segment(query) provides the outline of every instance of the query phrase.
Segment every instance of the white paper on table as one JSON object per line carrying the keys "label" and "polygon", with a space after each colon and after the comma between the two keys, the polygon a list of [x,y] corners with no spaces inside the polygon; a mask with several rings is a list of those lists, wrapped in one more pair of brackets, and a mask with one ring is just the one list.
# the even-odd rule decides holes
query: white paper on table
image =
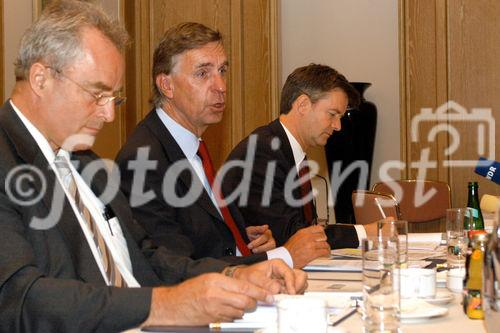
{"label": "white paper on table", "polygon": [[362,272],[362,260],[349,260],[327,259],[320,258],[312,261],[306,266],[303,269],[306,271],[324,271],[355,272]]}
{"label": "white paper on table", "polygon": [[412,261],[419,260],[424,260],[434,258],[445,257],[446,255],[446,248],[443,246],[441,246],[434,249],[435,250],[419,249],[409,249],[408,252],[408,260]]}
{"label": "white paper on table", "polygon": [[[309,292],[326,292],[347,293],[351,294],[355,293],[359,293],[361,296],[362,286],[361,281],[352,281],[330,280],[318,280],[308,279],[308,286],[307,288]],[[319,273],[322,274],[328,274],[326,273]],[[339,274],[345,274],[344,272]]]}
{"label": "white paper on table", "polygon": [[271,327],[276,325],[278,312],[277,305],[280,300],[288,298],[305,298],[312,297],[324,299],[326,303],[328,313],[339,313],[347,308],[351,307],[355,299],[359,299],[361,296],[361,292],[346,293],[330,292],[307,292],[303,295],[289,295],[283,294],[275,295],[275,301],[273,305],[269,305],[259,304],[254,311],[245,313],[242,319],[235,320],[232,324],[231,327],[236,329],[251,326],[256,328],[265,327]]}
{"label": "white paper on table", "polygon": [[331,251],[331,254],[334,256],[339,256],[346,257],[357,258],[361,259],[362,257],[362,253],[361,248],[345,248],[341,249],[336,249]]}
{"label": "white paper on table", "polygon": [[408,236],[408,243],[416,243],[414,244],[421,243],[425,243],[440,244],[443,239],[443,233],[437,232],[439,233],[409,233]]}

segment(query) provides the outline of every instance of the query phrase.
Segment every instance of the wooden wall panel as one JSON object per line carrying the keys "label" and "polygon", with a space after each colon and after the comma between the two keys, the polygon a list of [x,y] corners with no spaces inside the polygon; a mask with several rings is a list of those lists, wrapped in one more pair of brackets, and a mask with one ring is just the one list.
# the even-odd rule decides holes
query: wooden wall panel
{"label": "wooden wall panel", "polygon": [[242,14],[243,20],[243,67],[245,75],[245,84],[243,94],[244,132],[244,136],[248,135],[255,128],[264,124],[277,115],[277,105],[274,93],[273,88],[278,85],[276,78],[273,78],[271,64],[278,62],[272,57],[277,57],[277,53],[273,51],[273,35],[269,33],[272,29],[276,29],[271,25],[277,21],[272,19],[275,12],[270,6],[272,2],[265,0],[248,0],[243,2]]}
{"label": "wooden wall panel", "polygon": [[[457,158],[474,161],[481,155],[488,155],[489,151],[494,153],[493,158],[500,159],[500,95],[498,91],[500,84],[500,24],[498,18],[500,14],[500,3],[496,0],[456,0],[448,2],[448,12],[449,22],[448,32],[449,54],[449,98],[457,102],[464,107],[469,114],[474,114],[474,108],[486,108],[491,109],[491,114],[495,119],[494,128],[488,128],[488,124],[484,120],[478,119],[459,122],[456,126],[459,130],[461,135],[461,141],[456,153]],[[454,190],[454,205],[459,206],[465,205],[467,200],[467,181],[474,180],[480,183],[480,194],[489,193],[500,194],[500,186],[493,183],[471,172],[471,167],[451,168],[450,184]],[[494,141],[498,144],[491,146],[485,145],[483,152],[479,152],[478,142],[483,136],[478,134],[478,126],[485,126],[487,138],[495,130]]]}
{"label": "wooden wall panel", "polygon": [[[126,136],[126,127],[129,107],[126,104],[134,101],[134,96],[128,96],[127,81],[128,74],[126,71],[126,75],[123,90],[126,97],[131,97],[128,102],[115,110],[115,120],[111,123],[106,123],[103,128],[99,133],[94,144],[93,149],[101,157],[113,160],[121,146],[124,144]],[[99,3],[107,10],[109,15],[118,19],[123,22],[125,13],[124,12],[124,0],[104,0]],[[126,58],[126,66],[131,64],[127,53]],[[44,0],[40,4],[44,7]]]}
{"label": "wooden wall panel", "polygon": [[[458,120],[449,115],[461,112],[462,105],[468,114],[476,107],[491,108],[495,123],[495,142],[500,142],[499,119],[500,98],[496,90],[500,83],[500,64],[497,60],[500,56],[500,23],[495,19],[500,13],[500,4],[494,0],[458,0],[454,1],[438,0],[402,0],[400,4],[401,26],[401,67],[402,125],[406,138],[403,149],[407,170],[403,177],[416,178],[416,171],[411,164],[419,161],[421,152],[430,148],[430,160],[436,163],[436,167],[431,168],[425,178],[447,181],[452,189],[452,206],[459,207],[466,205],[467,181],[480,181],[480,193],[500,193],[499,187],[473,173],[473,162],[468,166],[451,166],[447,163],[461,160],[474,161],[478,159],[478,122]],[[430,108],[433,114],[419,127],[420,131],[417,142],[411,142],[412,123],[425,107]],[[447,104],[452,107],[446,110],[447,116],[445,120],[438,120],[435,114],[437,107],[448,101],[453,101],[459,104]],[[460,140],[457,150],[447,154],[446,149],[454,141],[449,129],[456,129]],[[449,126],[439,134],[435,140],[429,141],[427,136],[438,123]],[[500,151],[493,143],[492,147],[486,147],[486,154],[491,149],[495,150],[494,156],[498,159]]]}
{"label": "wooden wall panel", "polygon": [[[412,141],[412,120],[421,112],[422,108],[430,108],[435,109],[447,100],[446,87],[446,76],[441,72],[446,69],[446,54],[442,51],[443,45],[443,40],[435,37],[440,33],[445,33],[445,10],[441,5],[445,2],[441,0],[430,1],[426,0],[405,1],[405,22],[404,26],[406,66],[404,75],[405,87],[403,94],[404,105],[406,106],[406,113],[401,117],[405,122],[406,135],[404,139],[406,147],[406,172],[403,178],[415,178],[419,176],[417,165],[427,150],[429,151],[429,161],[437,161],[441,159],[442,148],[447,142],[447,135],[440,135],[431,142],[425,140],[426,135],[438,122],[432,119],[422,122],[417,126],[418,132],[416,143]],[[447,181],[447,170],[438,164],[435,168],[429,168],[424,178],[429,179]]]}

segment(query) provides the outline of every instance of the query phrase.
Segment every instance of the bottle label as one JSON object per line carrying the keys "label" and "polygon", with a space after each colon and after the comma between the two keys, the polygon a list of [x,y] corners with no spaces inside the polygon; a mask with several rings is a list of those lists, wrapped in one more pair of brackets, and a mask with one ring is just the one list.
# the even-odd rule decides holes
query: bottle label
{"label": "bottle label", "polygon": [[[469,208],[472,213],[473,218],[478,218],[479,216],[479,214],[478,209],[470,207],[466,207]],[[466,210],[465,214],[467,218],[471,217],[469,215],[469,210]]]}

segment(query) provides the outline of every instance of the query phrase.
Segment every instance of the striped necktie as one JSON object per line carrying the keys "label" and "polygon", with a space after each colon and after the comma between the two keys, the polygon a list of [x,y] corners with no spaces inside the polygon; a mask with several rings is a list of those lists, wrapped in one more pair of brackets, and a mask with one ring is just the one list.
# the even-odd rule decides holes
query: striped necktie
{"label": "striped necktie", "polygon": [[128,287],[114,260],[111,252],[98,228],[97,223],[91,215],[89,210],[83,201],[80,195],[73,175],[70,168],[69,163],[65,157],[57,155],[54,162],[55,167],[61,178],[65,187],[73,198],[76,205],[81,215],[92,233],[93,240],[97,248],[102,261],[105,273],[111,285],[118,287]]}

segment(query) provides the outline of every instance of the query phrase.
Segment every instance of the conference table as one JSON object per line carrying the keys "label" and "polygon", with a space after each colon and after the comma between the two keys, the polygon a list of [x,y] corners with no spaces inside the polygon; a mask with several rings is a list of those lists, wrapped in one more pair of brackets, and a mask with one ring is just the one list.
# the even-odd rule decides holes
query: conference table
{"label": "conference table", "polygon": [[[446,271],[437,274],[437,294],[453,295],[447,303],[433,304],[444,310],[438,315],[434,315],[406,318],[401,319],[401,332],[406,333],[434,332],[445,333],[493,333],[487,332],[483,320],[477,320],[469,319],[464,313],[462,306],[462,293],[451,293],[446,287]],[[362,273],[354,271],[308,271],[308,288],[304,297],[312,296],[333,299],[345,297],[361,298],[362,288]],[[213,329],[206,327],[162,327],[156,330],[149,330],[133,329],[124,333],[157,332],[189,332],[193,333],[210,332],[243,332],[276,333],[276,319],[264,328],[246,328],[235,323],[233,328]],[[339,322],[336,326],[328,326],[328,333],[352,333],[363,332],[363,323],[361,311],[357,311],[352,315]],[[486,230],[491,232],[494,224],[494,215],[486,214],[485,218]],[[405,300],[402,300],[402,309],[404,306]],[[408,249],[411,250],[411,244]],[[259,311],[259,306],[256,311]]]}
{"label": "conference table", "polygon": [[[461,303],[462,299],[462,293],[452,293],[446,289],[446,271],[437,274],[437,294],[453,295],[448,302],[432,305],[445,309],[438,315],[424,315],[401,320],[401,331],[405,333],[430,332],[449,333],[487,333],[483,321],[470,319],[464,314]],[[308,271],[308,288],[305,296],[326,297],[332,299],[345,297],[360,298],[362,294],[362,273],[358,271]],[[207,327],[165,327],[156,331],[161,332],[245,332],[276,333],[276,322],[274,321],[266,328],[254,329],[248,328],[235,324],[236,328],[214,329]],[[355,333],[363,331],[363,322],[360,310],[334,326],[329,326],[328,332],[343,333]],[[127,331],[127,333],[133,333],[144,332],[138,329]]]}
{"label": "conference table", "polygon": [[[462,298],[461,294],[455,293],[454,298],[450,303],[443,305],[438,305],[448,310],[447,314],[437,317],[416,319],[409,321],[402,320],[401,325],[401,332],[406,333],[436,332],[443,333],[486,333],[486,329],[482,320],[473,320],[468,318],[464,313],[462,309],[461,302]],[[322,277],[322,273],[314,272],[314,274],[310,274],[308,290],[311,294],[319,293],[330,285],[343,286],[347,293],[351,293],[357,291],[361,292],[361,273],[325,273]],[[204,332],[245,332],[276,333],[276,328],[258,329],[259,330],[245,328],[216,330],[206,327],[176,328],[170,327],[158,331],[169,332],[189,332],[193,333]],[[359,312],[344,320],[337,326],[328,328],[328,333],[355,333],[363,331],[363,321]],[[127,331],[127,333],[138,333],[143,331],[138,329]],[[339,291],[331,292],[333,297],[339,295]],[[443,287],[439,287],[438,292],[446,289]]]}

